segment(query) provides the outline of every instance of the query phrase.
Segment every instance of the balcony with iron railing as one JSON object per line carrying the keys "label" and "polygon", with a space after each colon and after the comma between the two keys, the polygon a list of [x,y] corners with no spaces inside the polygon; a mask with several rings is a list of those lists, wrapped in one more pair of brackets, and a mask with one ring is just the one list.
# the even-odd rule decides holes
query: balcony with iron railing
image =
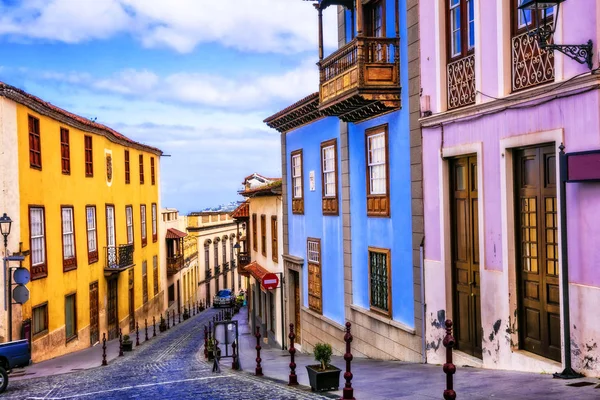
{"label": "balcony with iron railing", "polygon": [[134,260],[134,248],[133,244],[126,244],[122,245],[105,247],[105,275],[110,275],[114,273],[118,273],[134,265],[133,258]]}
{"label": "balcony with iron railing", "polygon": [[240,252],[238,258],[239,265],[240,267],[244,267],[250,263],[251,262],[251,258],[249,253],[247,252]]}
{"label": "balcony with iron railing", "polygon": [[[554,52],[546,49],[541,49],[539,46],[538,36],[526,32],[514,36],[511,43],[512,57],[512,90],[516,91],[555,81]],[[549,45],[553,43],[553,39],[551,36],[548,40]]]}
{"label": "balcony with iron railing", "polygon": [[180,255],[168,256],[167,259],[167,275],[170,276],[177,274],[183,267],[184,265],[184,258],[182,254],[178,254]]}
{"label": "balcony with iron railing", "polygon": [[326,115],[337,116],[345,122],[357,122],[400,107],[399,38],[375,37],[355,37],[354,39],[318,63],[320,70],[320,87],[319,110]]}

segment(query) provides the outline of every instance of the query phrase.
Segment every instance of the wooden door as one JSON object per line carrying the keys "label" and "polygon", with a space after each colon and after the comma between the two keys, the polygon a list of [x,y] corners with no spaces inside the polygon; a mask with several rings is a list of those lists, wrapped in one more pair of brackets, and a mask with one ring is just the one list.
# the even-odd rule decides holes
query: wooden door
{"label": "wooden door", "polygon": [[558,215],[556,189],[556,155],[554,145],[541,147],[521,149],[515,152],[515,167],[516,193],[515,206],[517,263],[518,267],[520,347],[534,353],[561,362],[560,310],[559,291],[558,235]]}
{"label": "wooden door", "polygon": [[99,341],[99,309],[98,305],[99,303],[98,282],[93,282],[95,283],[90,284],[89,290],[90,312],[90,344],[93,345]]}
{"label": "wooden door", "polygon": [[294,311],[295,319],[295,327],[296,341],[301,344],[301,327],[300,308],[301,310],[300,294],[299,273],[295,271],[291,272],[293,276],[294,292],[294,303],[295,313]]}
{"label": "wooden door", "polygon": [[457,348],[466,353],[482,359],[482,337],[481,314],[479,259],[478,193],[477,180],[478,172],[476,156],[457,158],[451,162],[452,201],[451,205],[452,221],[452,267],[454,335],[457,341]]}
{"label": "wooden door", "polygon": [[129,319],[130,331],[133,331],[135,328],[135,300],[134,295],[135,297],[134,286],[134,272],[133,268],[128,270],[128,289],[129,297],[128,295],[129,305]]}
{"label": "wooden door", "polygon": [[116,279],[109,279],[108,282],[108,313],[107,311],[108,339],[110,340],[114,339],[118,337],[118,284],[117,286],[118,280]]}

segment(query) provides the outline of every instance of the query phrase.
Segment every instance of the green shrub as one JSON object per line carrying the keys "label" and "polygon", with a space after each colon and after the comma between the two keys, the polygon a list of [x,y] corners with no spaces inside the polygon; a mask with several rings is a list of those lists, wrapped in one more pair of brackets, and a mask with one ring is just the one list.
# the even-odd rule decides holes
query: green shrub
{"label": "green shrub", "polygon": [[314,356],[315,360],[321,362],[321,369],[325,370],[331,360],[332,352],[332,348],[330,344],[322,343],[317,343],[314,347]]}
{"label": "green shrub", "polygon": [[130,340],[130,336],[126,334],[127,335],[123,335],[123,342],[129,342]]}

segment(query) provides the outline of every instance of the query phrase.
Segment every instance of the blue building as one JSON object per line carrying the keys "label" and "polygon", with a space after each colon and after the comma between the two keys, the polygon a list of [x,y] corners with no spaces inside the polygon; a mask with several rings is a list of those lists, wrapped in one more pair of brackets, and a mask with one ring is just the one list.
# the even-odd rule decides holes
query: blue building
{"label": "blue building", "polygon": [[[337,353],[344,353],[343,333],[345,321],[353,324],[353,355],[422,362],[424,352],[420,249],[423,239],[423,208],[421,184],[421,137],[419,123],[418,1],[380,0],[321,0],[314,3],[319,20],[319,90],[265,120],[269,126],[281,132],[283,185],[283,256],[286,278],[287,322],[294,323],[301,348],[309,352],[317,341],[331,343]],[[334,53],[323,57],[322,10],[337,5],[339,47]]]}

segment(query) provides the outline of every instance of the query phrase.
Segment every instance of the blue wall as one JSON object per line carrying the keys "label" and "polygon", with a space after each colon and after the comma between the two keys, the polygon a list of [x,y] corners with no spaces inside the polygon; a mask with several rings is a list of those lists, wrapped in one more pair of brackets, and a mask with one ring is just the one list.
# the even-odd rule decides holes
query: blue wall
{"label": "blue wall", "polygon": [[[340,125],[339,120],[334,117],[328,117],[286,133],[286,147],[288,186],[288,210],[289,254],[304,258],[305,262],[303,270],[303,292],[304,306],[308,308],[308,272],[306,250],[308,237],[321,239],[323,315],[341,324],[345,322],[344,312],[343,247],[341,207],[341,176]],[[323,216],[322,209],[321,164],[320,145],[323,141],[337,138],[337,161],[339,205],[339,216]],[[304,208],[304,215],[292,214],[291,205],[292,187],[291,176],[290,153],[301,148],[303,152]],[[310,191],[310,182],[309,175],[310,171],[314,171],[315,177],[315,191]]]}
{"label": "blue wall", "polygon": [[[412,248],[412,230],[409,123],[407,37],[406,22],[406,6],[404,1],[400,1],[400,66],[403,109],[357,124],[349,124],[350,179],[351,185],[352,261],[353,269],[353,303],[369,310],[369,285],[368,250],[369,246],[391,249],[392,307],[392,318],[414,328],[414,306]],[[366,217],[366,189],[365,129],[388,123],[389,148],[390,194],[391,213],[390,218]],[[388,37],[395,37],[395,7],[394,0],[386,0],[386,31]],[[351,19],[347,11],[347,24]]]}

